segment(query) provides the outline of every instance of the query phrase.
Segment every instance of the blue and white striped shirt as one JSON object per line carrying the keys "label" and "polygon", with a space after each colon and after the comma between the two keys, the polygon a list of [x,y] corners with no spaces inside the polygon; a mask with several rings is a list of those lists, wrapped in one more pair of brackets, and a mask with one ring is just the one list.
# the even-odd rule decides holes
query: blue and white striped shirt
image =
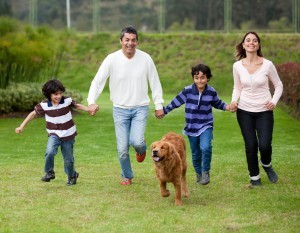
{"label": "blue and white striped shirt", "polygon": [[213,120],[212,107],[225,111],[226,109],[226,103],[219,99],[216,90],[212,87],[207,85],[202,93],[202,94],[198,92],[197,85],[193,84],[186,87],[172,100],[170,104],[164,107],[164,113],[167,114],[176,108],[180,107],[181,105],[185,104],[185,116],[186,124],[183,133],[189,136],[198,136],[207,129],[213,127]]}

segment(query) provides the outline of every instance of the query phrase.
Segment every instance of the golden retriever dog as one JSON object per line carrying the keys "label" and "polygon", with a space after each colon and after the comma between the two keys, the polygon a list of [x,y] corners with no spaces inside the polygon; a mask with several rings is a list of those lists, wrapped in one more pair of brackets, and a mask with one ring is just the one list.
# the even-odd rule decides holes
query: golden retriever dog
{"label": "golden retriever dog", "polygon": [[182,205],[182,196],[188,197],[189,194],[186,182],[187,161],[186,160],[186,145],[184,140],[182,136],[173,132],[169,132],[168,134],[164,135],[160,141],[153,142],[151,146],[151,156],[154,162],[154,166],[155,170],[160,186],[161,195],[164,197],[170,196],[170,192],[167,188],[167,183],[173,183],[175,190],[175,205]]}

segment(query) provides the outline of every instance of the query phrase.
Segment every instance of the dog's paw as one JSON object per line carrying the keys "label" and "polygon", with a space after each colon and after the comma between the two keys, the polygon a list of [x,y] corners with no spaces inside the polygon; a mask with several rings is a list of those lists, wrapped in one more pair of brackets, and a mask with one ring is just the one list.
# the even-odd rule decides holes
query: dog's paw
{"label": "dog's paw", "polygon": [[163,192],[162,190],[161,194],[163,197],[167,197],[170,196],[170,191],[168,190],[167,190]]}
{"label": "dog's paw", "polygon": [[187,190],[186,192],[182,192],[182,195],[185,197],[189,197],[189,192]]}
{"label": "dog's paw", "polygon": [[177,199],[175,199],[175,205],[180,206],[182,205],[182,201]]}

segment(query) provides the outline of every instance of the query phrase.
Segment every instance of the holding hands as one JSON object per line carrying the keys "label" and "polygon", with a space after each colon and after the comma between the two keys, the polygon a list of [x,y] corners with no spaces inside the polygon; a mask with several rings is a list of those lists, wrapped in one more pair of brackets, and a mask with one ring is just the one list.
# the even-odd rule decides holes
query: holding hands
{"label": "holding hands", "polygon": [[88,113],[92,116],[94,116],[99,109],[99,106],[96,104],[92,104],[88,106]]}
{"label": "holding hands", "polygon": [[155,114],[156,118],[161,119],[163,118],[165,114],[164,113],[163,109],[159,109],[161,110],[155,110]]}
{"label": "holding hands", "polygon": [[231,113],[236,112],[238,104],[236,101],[232,101],[230,105],[229,104],[229,108],[230,112],[233,112]]}

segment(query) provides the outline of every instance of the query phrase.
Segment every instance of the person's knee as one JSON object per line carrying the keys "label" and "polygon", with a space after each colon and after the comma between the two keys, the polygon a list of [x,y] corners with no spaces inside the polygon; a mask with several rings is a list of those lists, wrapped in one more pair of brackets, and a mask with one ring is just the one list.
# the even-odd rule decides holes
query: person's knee
{"label": "person's knee", "polygon": [[51,157],[56,155],[57,154],[57,150],[53,148],[47,148],[45,155],[45,157]]}
{"label": "person's knee", "polygon": [[257,143],[247,143],[246,146],[246,153],[250,153],[253,154],[251,153],[257,154],[258,150],[258,146]]}
{"label": "person's knee", "polygon": [[212,149],[212,148],[211,144],[204,144],[206,145],[201,145],[200,147],[202,154],[204,154],[211,153]]}
{"label": "person's knee", "polygon": [[132,140],[131,143],[132,147],[137,151],[140,151],[145,149],[145,146],[146,148],[145,142],[138,140]]}
{"label": "person's knee", "polygon": [[128,149],[124,148],[125,149],[119,149],[118,152],[118,156],[120,160],[123,160],[128,159],[129,155]]}
{"label": "person's knee", "polygon": [[259,147],[260,153],[263,154],[267,154],[271,153],[272,149],[271,144],[261,144]]}

